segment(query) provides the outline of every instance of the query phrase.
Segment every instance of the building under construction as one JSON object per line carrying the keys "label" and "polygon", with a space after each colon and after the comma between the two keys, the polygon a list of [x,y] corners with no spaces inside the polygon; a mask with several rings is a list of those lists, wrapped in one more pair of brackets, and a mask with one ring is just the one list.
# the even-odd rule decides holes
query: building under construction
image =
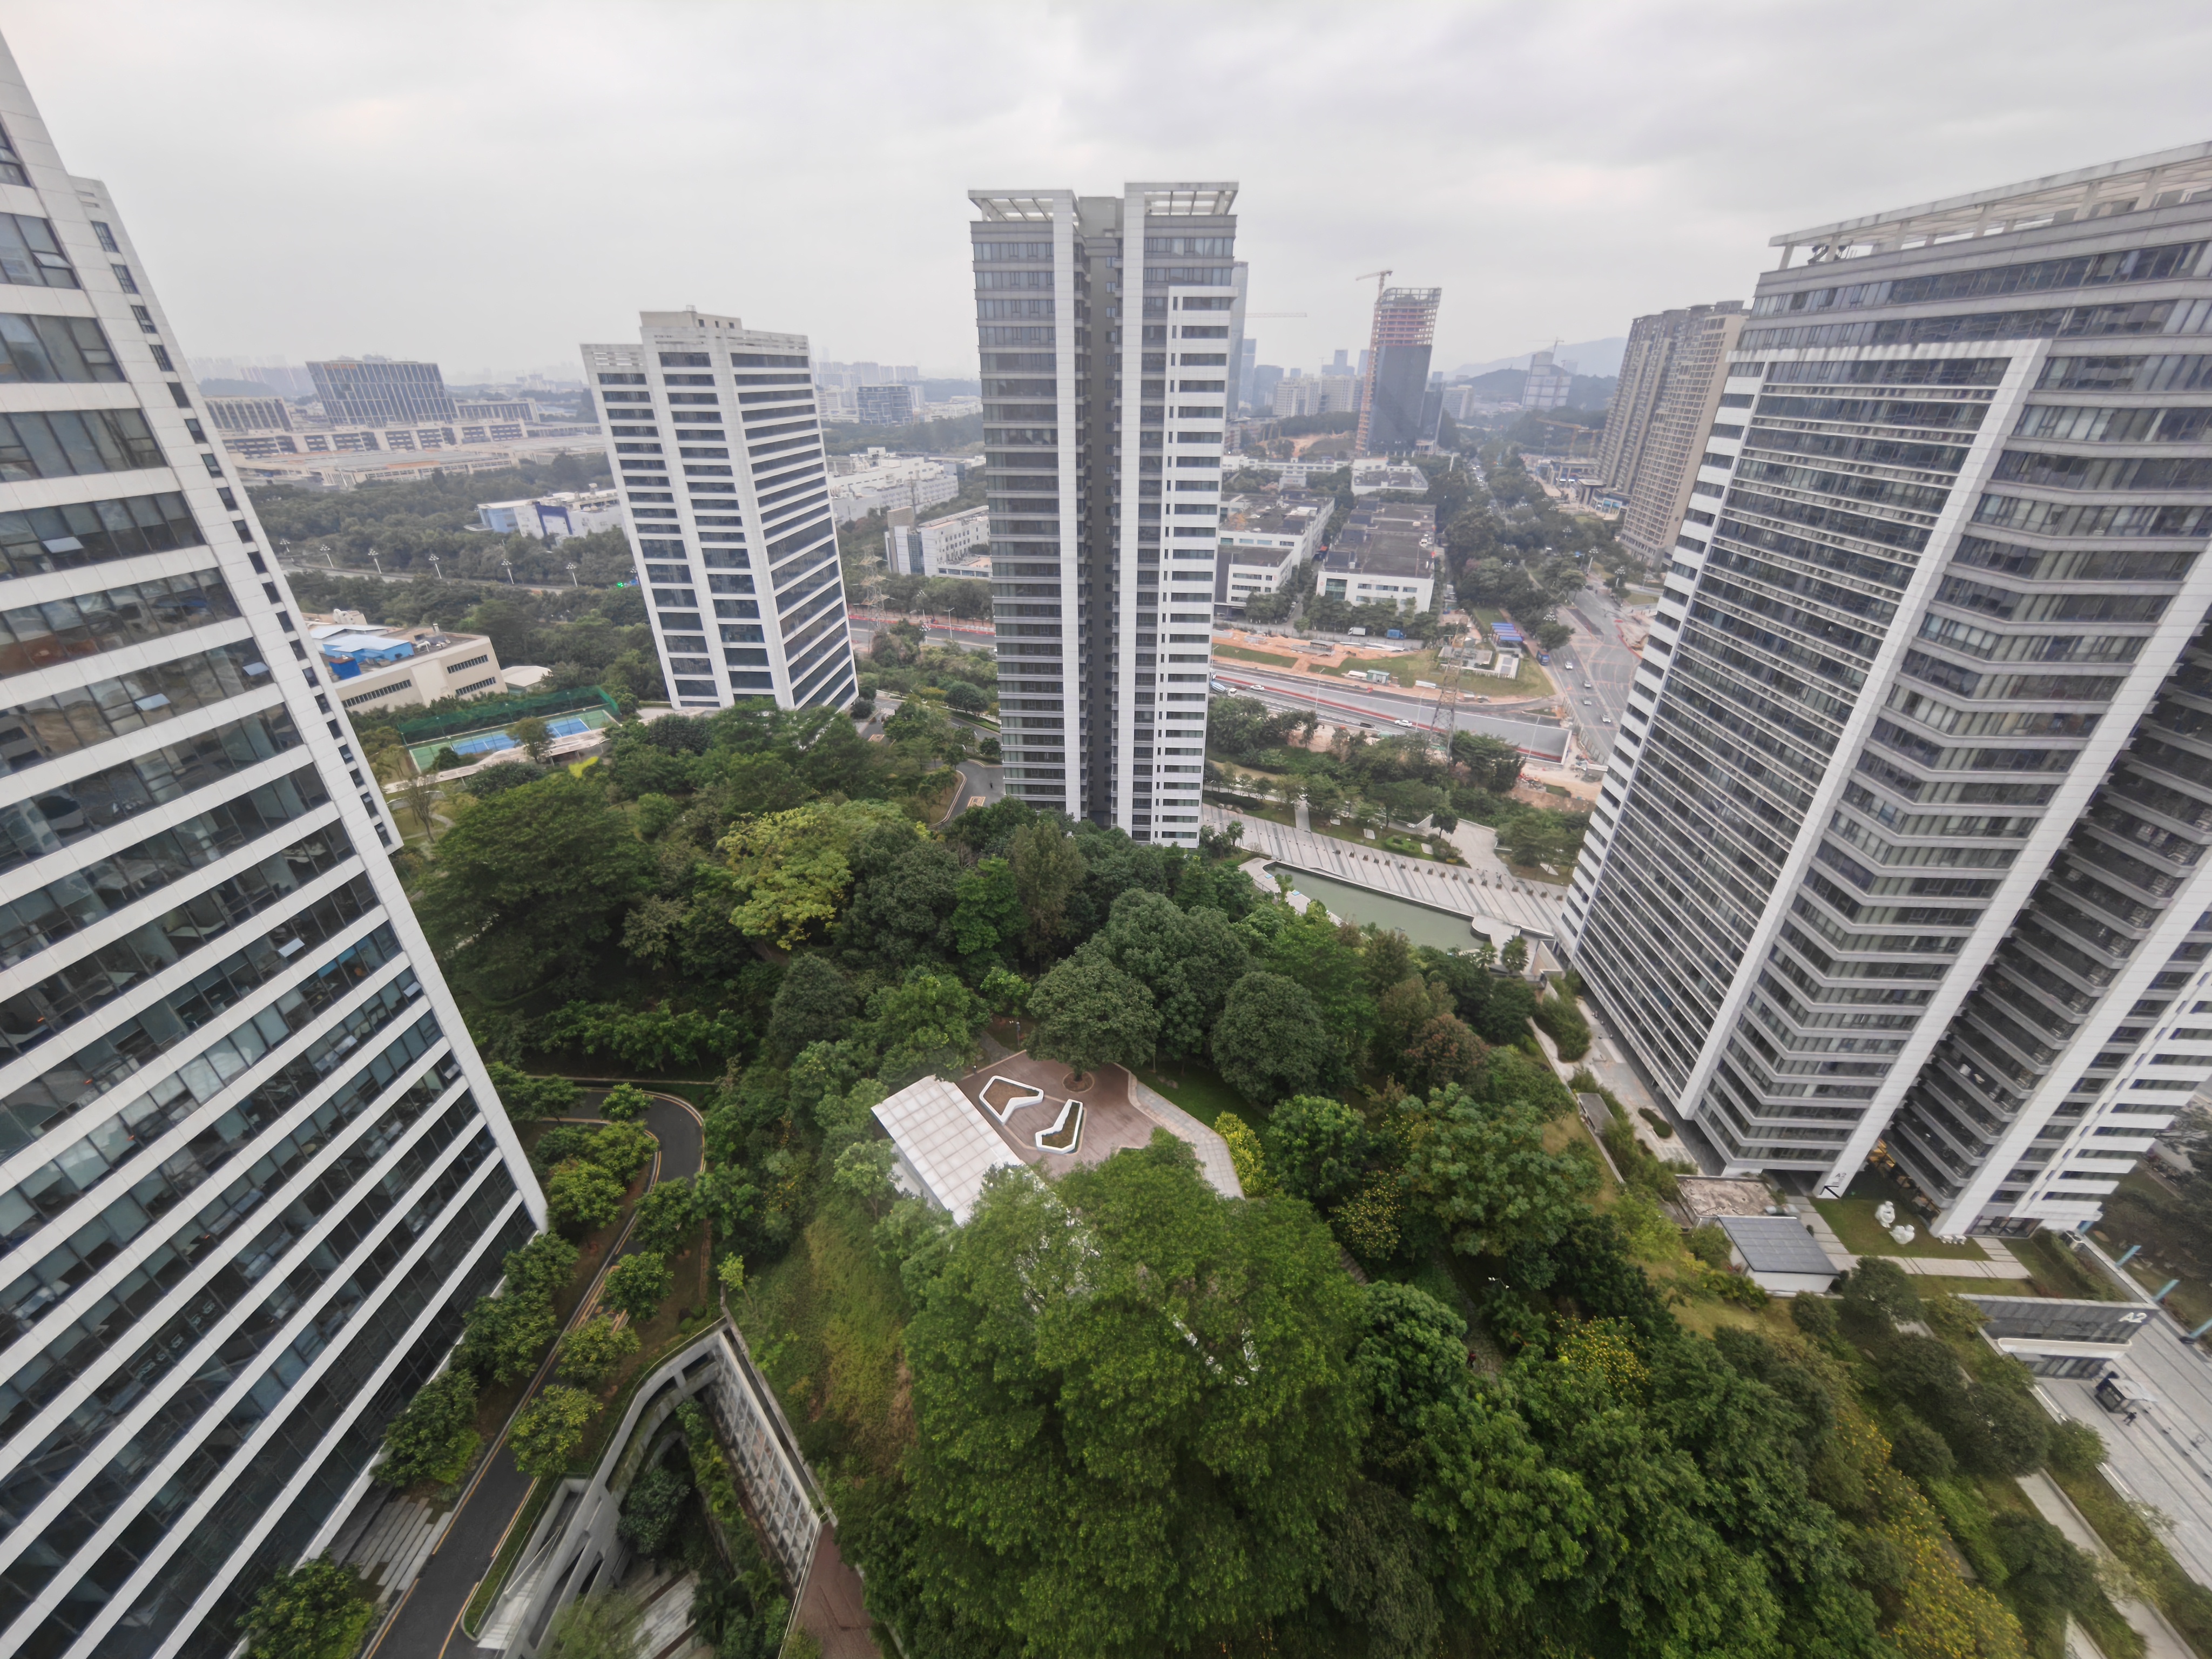
{"label": "building under construction", "polygon": [[1382,288],[1376,297],[1357,443],[1358,453],[1363,456],[1411,453],[1419,440],[1434,437],[1432,418],[1425,432],[1423,413],[1441,289]]}

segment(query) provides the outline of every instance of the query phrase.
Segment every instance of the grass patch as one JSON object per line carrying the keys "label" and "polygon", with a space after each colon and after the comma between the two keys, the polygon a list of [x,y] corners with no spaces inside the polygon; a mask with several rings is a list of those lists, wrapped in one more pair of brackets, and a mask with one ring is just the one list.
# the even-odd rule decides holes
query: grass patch
{"label": "grass patch", "polygon": [[2141,1246],[2141,1253],[2124,1271],[2150,1295],[2162,1288],[2170,1279],[2181,1280],[2164,1303],[2185,1324],[2192,1327],[2212,1316],[2212,1260],[2206,1259],[2204,1237],[2184,1214],[2180,1199],[2155,1177],[2139,1167],[2124,1178],[2106,1202],[2104,1217],[2092,1234],[2115,1258],[2131,1246]]}
{"label": "grass patch", "polygon": [[732,1307],[762,1372],[779,1396],[805,1456],[823,1475],[890,1476],[914,1433],[902,1340],[907,1310],[896,1270],[876,1250],[866,1212],[841,1197],[833,1197],[822,1206],[785,1259],[762,1274],[746,1296],[732,1298]]}
{"label": "grass patch", "polygon": [[2042,1231],[2026,1240],[2008,1241],[2013,1255],[2031,1270],[2031,1284],[2036,1294],[2064,1299],[2122,1300],[2121,1294],[2105,1274],[2082,1261],[2053,1234]]}
{"label": "grass patch", "polygon": [[2124,1501],[2100,1474],[2072,1474],[2052,1467],[2048,1472],[2106,1545],[2134,1576],[2142,1589],[2199,1654],[2212,1655],[2212,1591],[2189,1577],[2136,1507]]}
{"label": "grass patch", "polygon": [[1363,676],[1370,671],[1387,673],[1400,688],[1413,688],[1416,678],[1437,682],[1440,670],[1437,656],[1434,649],[1422,649],[1406,655],[1386,658],[1349,658],[1336,665],[1313,664],[1314,672],[1346,678],[1356,672]]}
{"label": "grass patch", "polygon": [[1223,1110],[1232,1112],[1256,1128],[1267,1121],[1267,1111],[1249,1103],[1211,1068],[1201,1062],[1190,1062],[1167,1072],[1138,1071],[1136,1076],[1210,1128]]}
{"label": "grass patch", "polygon": [[1301,659],[1255,650],[1248,647],[1215,643],[1211,648],[1213,656],[1251,662],[1286,670],[1296,670]]}
{"label": "grass patch", "polygon": [[1846,1198],[1840,1200],[1815,1200],[1815,1207],[1829,1221],[1846,1250],[1854,1255],[1983,1261],[1988,1259],[1979,1245],[1971,1243],[1958,1245],[1944,1243],[1929,1236],[1921,1219],[1899,1207],[1899,1220],[1907,1220],[1919,1231],[1911,1244],[1899,1245],[1875,1218],[1877,1205],[1875,1200]]}

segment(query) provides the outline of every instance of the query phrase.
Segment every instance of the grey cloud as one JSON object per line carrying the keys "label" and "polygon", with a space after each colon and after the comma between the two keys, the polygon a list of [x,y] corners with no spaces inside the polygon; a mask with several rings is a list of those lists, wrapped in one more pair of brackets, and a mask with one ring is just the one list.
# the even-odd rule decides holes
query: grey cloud
{"label": "grey cloud", "polygon": [[1439,362],[1497,358],[1548,340],[1620,334],[1636,312],[1747,292],[1776,231],[2201,139],[2212,14],[2168,3],[1892,0],[1519,4],[706,4],[672,0],[305,6],[268,0],[15,0],[0,18],[70,165],[110,182],[195,354],[387,350],[465,366],[562,362],[578,339],[622,336],[640,308],[691,303],[814,334],[824,352],[957,368],[974,362],[964,264],[967,186],[1033,184],[1111,190],[1129,178],[1237,178],[1255,308],[1311,315],[1253,325],[1267,361],[1309,364],[1364,337],[1363,270],[1443,288]]}

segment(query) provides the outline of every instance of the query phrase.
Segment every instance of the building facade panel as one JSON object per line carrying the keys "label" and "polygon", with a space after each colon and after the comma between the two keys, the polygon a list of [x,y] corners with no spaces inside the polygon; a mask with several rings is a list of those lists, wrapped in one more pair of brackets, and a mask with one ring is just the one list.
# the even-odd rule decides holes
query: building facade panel
{"label": "building facade panel", "polygon": [[1662,602],[1565,914],[1573,957],[1657,1085],[1730,1168],[1771,1171],[1835,1193],[1870,1157],[1898,1168],[1929,1201],[1939,1231],[2081,1225],[2212,1067],[2212,1029],[2196,1024],[2212,941],[2212,882],[2199,855],[2212,834],[2212,748],[2197,744],[2200,685],[2212,686],[2212,199],[2153,205],[2151,157],[2083,177],[2122,212],[2008,212],[2049,185],[1978,198],[1985,232],[1967,243],[1933,228],[1938,210],[1894,215],[1858,244],[1793,235],[1784,268],[1763,276],[1699,439]]}
{"label": "building facade panel", "polygon": [[55,263],[13,302],[58,379],[0,385],[0,586],[10,590],[0,653],[0,1220],[9,1247],[0,1261],[0,1471],[10,1523],[0,1543],[0,1651],[138,1656],[228,1651],[240,1608],[356,1486],[404,1394],[442,1362],[484,1262],[532,1230],[544,1201],[438,972],[389,859],[398,836],[337,707],[337,690],[222,450],[214,412],[191,378],[143,258],[100,181],[66,174],[13,60],[0,52],[0,125],[26,173],[13,200],[20,221],[36,203]]}
{"label": "building facade panel", "polygon": [[641,313],[641,343],[583,345],[584,368],[605,412],[607,453],[623,496],[665,677],[676,707],[705,713],[744,698],[771,698],[779,708],[841,707],[852,700],[857,684],[806,337],[745,329],[740,319],[690,311]]}

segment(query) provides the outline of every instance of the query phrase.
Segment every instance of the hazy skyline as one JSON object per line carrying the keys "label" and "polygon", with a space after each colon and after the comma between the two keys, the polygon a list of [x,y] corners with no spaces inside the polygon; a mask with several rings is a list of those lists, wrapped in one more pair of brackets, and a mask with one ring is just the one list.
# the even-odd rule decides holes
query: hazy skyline
{"label": "hazy skyline", "polygon": [[1310,313],[1251,323],[1261,361],[1304,367],[1364,343],[1371,270],[1444,290],[1435,362],[1440,368],[1625,332],[1637,313],[1748,294],[1777,232],[2210,138],[2200,88],[2212,55],[2212,14],[2168,4],[1953,3],[1421,5],[816,5],[641,0],[308,8],[261,0],[3,0],[0,21],[66,156],[113,190],[192,356],[310,357],[367,352],[439,360],[455,374],[574,363],[575,342],[633,337],[637,310],[692,306],[811,336],[821,356],[974,373],[966,189],[1049,185],[1110,193],[1132,179],[1235,179],[1253,311]]}

